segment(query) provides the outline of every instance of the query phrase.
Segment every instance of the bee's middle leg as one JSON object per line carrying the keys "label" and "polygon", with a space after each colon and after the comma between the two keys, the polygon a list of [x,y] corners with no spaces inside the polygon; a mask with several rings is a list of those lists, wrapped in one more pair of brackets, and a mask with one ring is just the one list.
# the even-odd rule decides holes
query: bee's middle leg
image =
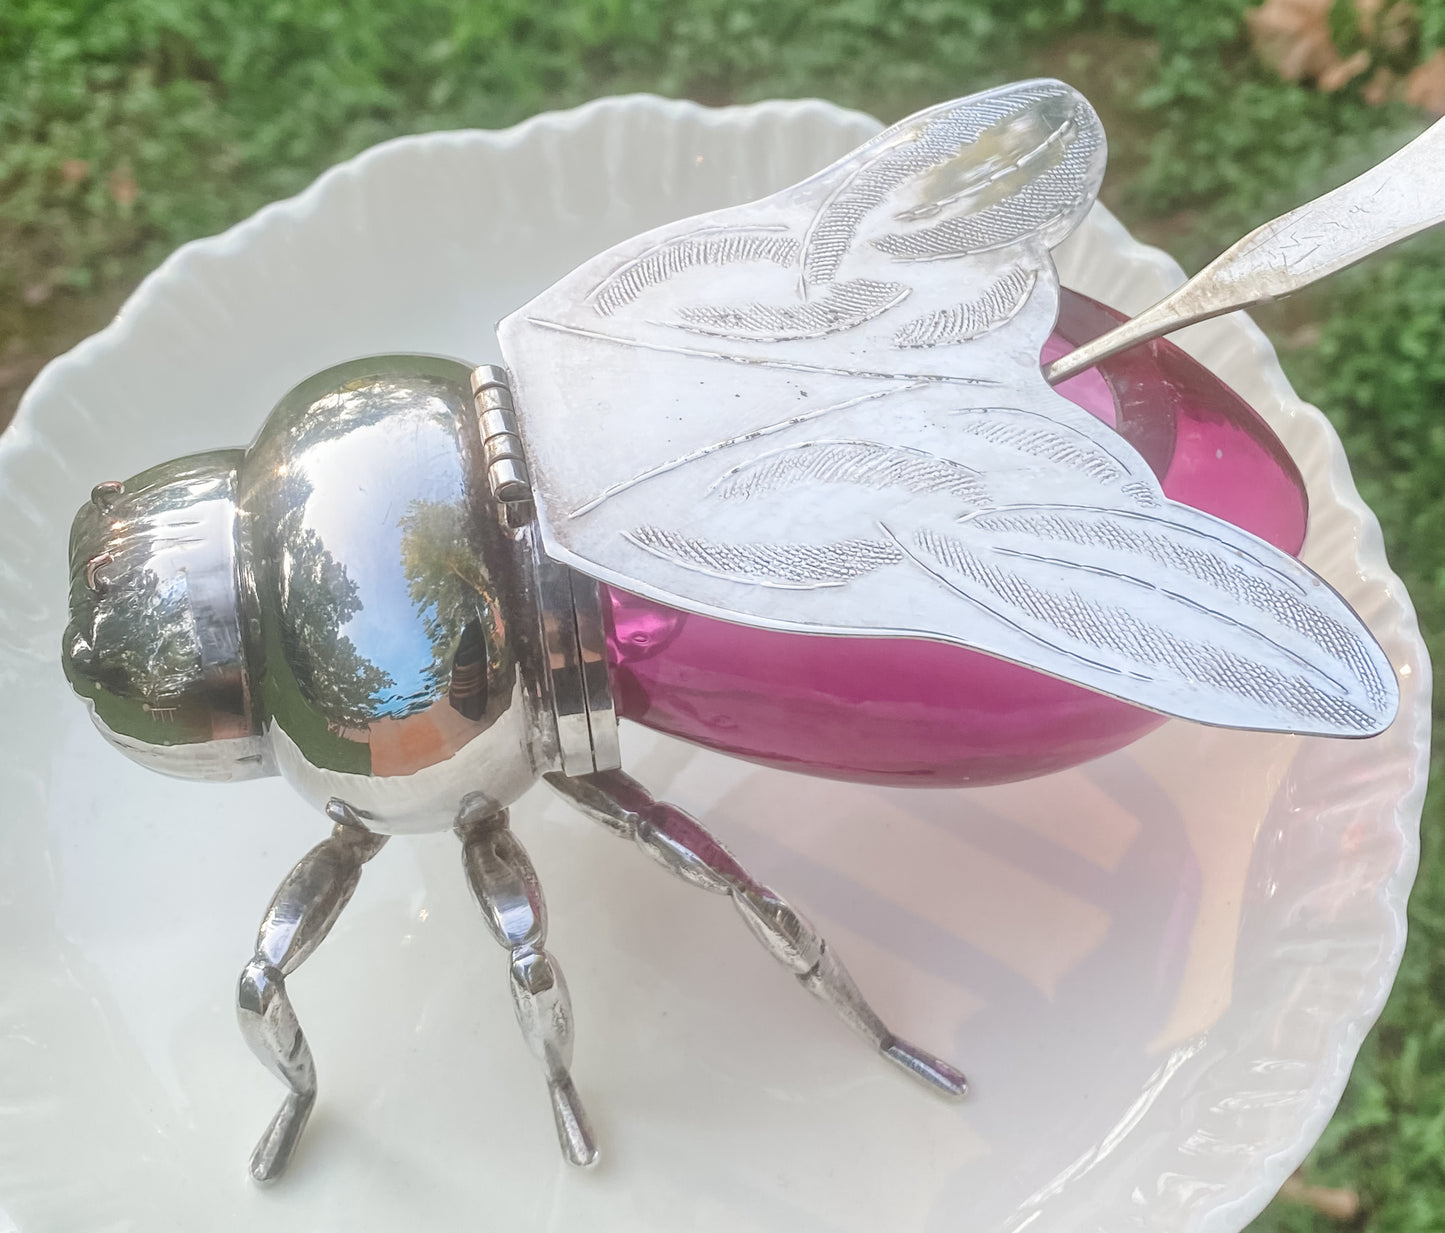
{"label": "bee's middle leg", "polygon": [[242,972],[238,992],[238,1018],[243,1035],[256,1057],[291,1090],[259,1141],[249,1162],[250,1175],[260,1184],[278,1178],[288,1164],[315,1103],[317,1084],[313,1057],[285,988],[285,979],[324,939],[356,889],[362,866],[382,848],[387,837],[368,831],[349,808],[334,799],[326,810],[335,823],[332,835],[312,849],[288,874],[276,892],[258,931],[255,955]]}

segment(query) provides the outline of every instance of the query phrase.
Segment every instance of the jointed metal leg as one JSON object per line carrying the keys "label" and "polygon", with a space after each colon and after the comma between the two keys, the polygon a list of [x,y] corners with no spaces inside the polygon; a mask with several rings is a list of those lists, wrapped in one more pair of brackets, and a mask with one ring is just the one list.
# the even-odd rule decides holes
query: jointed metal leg
{"label": "jointed metal leg", "polygon": [[548,783],[591,817],[622,836],[633,839],[651,857],[681,879],[704,889],[729,895],[753,933],[776,958],[795,973],[802,985],[826,1004],[885,1057],[917,1079],[953,1098],[966,1093],[966,1080],[958,1070],[894,1035],[866,1002],[840,960],[806,920],[768,888],[756,882],[700,823],[678,808],[655,800],[642,786],[618,770],[583,776],[547,775]]}
{"label": "jointed metal leg", "polygon": [[510,986],[517,1018],[526,1041],[544,1066],[559,1142],[568,1162],[582,1167],[594,1164],[598,1156],[591,1129],[569,1072],[572,1058],[573,1026],[570,998],[562,974],[544,947],[546,928],[545,906],[536,873],[524,849],[509,828],[506,810],[460,822],[456,828],[463,845],[463,858],[469,883],[496,940],[511,952]]}
{"label": "jointed metal leg", "polygon": [[312,849],[289,873],[278,888],[258,931],[255,956],[241,974],[238,993],[238,1017],[243,1035],[254,1053],[291,1090],[253,1151],[249,1167],[252,1178],[259,1183],[271,1182],[285,1170],[315,1103],[317,1084],[312,1054],[286,992],[284,979],[323,941],[357,887],[362,866],[382,848],[387,838],[368,831],[345,805],[332,800],[326,811],[335,823],[331,836]]}

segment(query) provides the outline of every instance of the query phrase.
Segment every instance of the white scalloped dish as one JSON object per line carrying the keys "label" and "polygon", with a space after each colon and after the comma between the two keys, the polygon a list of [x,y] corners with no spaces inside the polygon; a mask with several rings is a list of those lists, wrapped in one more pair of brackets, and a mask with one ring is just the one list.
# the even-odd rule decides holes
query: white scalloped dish
{"label": "white scalloped dish", "polygon": [[[549,895],[551,948],[568,974],[579,1028],[574,1073],[601,1140],[603,1165],[581,1174],[558,1159],[543,1085],[512,1020],[503,960],[469,900],[452,836],[397,840],[374,862],[330,939],[288,983],[319,1063],[321,1102],[289,1175],[267,1192],[250,1186],[243,1166],[281,1091],[239,1039],[230,1002],[260,914],[281,875],[327,828],[279,779],[220,786],[160,779],[104,746],[58,669],[69,518],[94,483],[181,454],[247,442],[279,394],[318,369],[363,354],[413,350],[497,361],[492,324],[600,249],[668,220],[765,195],[812,172],[877,131],[873,120],[817,102],[715,110],[643,96],[605,101],[503,131],[432,134],[381,145],[227,233],[183,248],[141,286],[112,326],[45,369],[0,444],[0,673],[6,687],[0,876],[0,1214],[18,1229],[376,1230],[490,1227],[608,1230],[1238,1231],[1258,1212],[1324,1127],[1401,956],[1429,747],[1429,667],[1409,603],[1325,419],[1294,396],[1261,334],[1243,318],[1197,325],[1179,340],[1267,417],[1306,473],[1313,511],[1305,557],[1366,619],[1401,677],[1400,717],[1381,737],[1354,742],[1227,732],[1174,721],[1115,756],[1029,783],[959,792],[862,788],[753,767],[633,728],[622,735],[628,771],[712,824],[741,858],[819,923],[882,1013],[918,1043],[964,1065],[975,1085],[968,1101],[949,1106],[901,1081],[771,963],[719,899],[697,895],[539,791],[513,811]],[[1059,253],[1064,284],[1133,312],[1180,280],[1178,268],[1098,209]]]}

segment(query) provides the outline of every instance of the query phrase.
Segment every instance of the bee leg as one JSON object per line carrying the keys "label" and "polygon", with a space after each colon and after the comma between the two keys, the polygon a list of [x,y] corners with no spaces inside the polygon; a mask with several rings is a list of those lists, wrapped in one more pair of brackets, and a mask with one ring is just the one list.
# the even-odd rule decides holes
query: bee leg
{"label": "bee leg", "polygon": [[839,1017],[890,1061],[920,1081],[952,1098],[966,1094],[966,1079],[957,1069],[894,1035],[865,1000],[839,958],[807,920],[770,889],[756,882],[699,822],[675,806],[656,801],[642,786],[618,770],[573,777],[549,773],[546,781],[590,817],[637,844],[669,872],[702,889],[728,895],[755,936],[778,960],[795,973],[802,986],[832,1008]]}
{"label": "bee leg", "polygon": [[387,837],[369,832],[349,808],[333,798],[326,811],[335,824],[331,836],[312,849],[287,875],[275,894],[259,928],[255,956],[242,972],[238,993],[238,1018],[243,1035],[256,1057],[291,1090],[260,1139],[249,1162],[250,1175],[258,1184],[273,1181],[286,1169],[315,1102],[317,1086],[313,1057],[285,988],[285,979],[324,939],[356,889],[362,866],[381,850]]}
{"label": "bee leg", "polygon": [[469,884],[495,939],[510,952],[510,987],[518,1022],[527,1043],[544,1068],[561,1151],[570,1163],[584,1167],[595,1164],[598,1154],[592,1130],[569,1071],[572,1059],[573,1023],[570,999],[561,971],[545,948],[546,912],[540,884],[531,861],[508,825],[506,810],[463,819],[455,827],[463,845],[463,860]]}

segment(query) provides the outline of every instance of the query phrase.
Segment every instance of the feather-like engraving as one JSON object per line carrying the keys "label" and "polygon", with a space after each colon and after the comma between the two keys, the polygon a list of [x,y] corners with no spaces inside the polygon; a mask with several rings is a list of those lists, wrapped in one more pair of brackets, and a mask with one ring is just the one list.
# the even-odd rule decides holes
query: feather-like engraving
{"label": "feather-like engraving", "polygon": [[926,348],[965,342],[979,337],[1013,319],[1027,303],[1037,279],[1036,270],[1016,267],[973,300],[915,318],[901,327],[893,337],[894,346],[907,349]]}
{"label": "feather-like engraving", "polygon": [[976,471],[956,462],[916,449],[858,440],[818,440],[792,445],[766,454],[725,472],[710,491],[724,500],[744,500],[791,487],[803,481],[863,485],[874,489],[895,488],[912,493],[948,493],[977,508],[989,503],[985,482]]}
{"label": "feather-like engraving", "polygon": [[902,301],[910,294],[910,288],[900,283],[860,279],[834,284],[826,294],[814,299],[786,305],[684,306],[678,310],[686,328],[702,333],[729,338],[759,341],[786,341],[823,337],[853,328],[875,318]]}
{"label": "feather-like engraving", "polygon": [[[1085,649],[1072,654],[1098,657],[1100,652],[1110,652],[1129,667],[1115,670],[1145,678],[1168,676],[1206,682],[1212,688],[1240,695],[1271,709],[1283,707],[1307,721],[1322,722],[1346,731],[1367,732],[1376,728],[1375,717],[1323,687],[1303,671],[1291,673],[1273,670],[1224,646],[1184,638],[1121,605],[1103,603],[1073,587],[1046,588],[1002,567],[988,564],[955,539],[924,530],[916,539],[917,547],[959,579],[993,594],[1009,613]],[[1070,653],[1067,645],[1056,648]]]}
{"label": "feather-like engraving", "polygon": [[650,526],[641,526],[626,534],[626,538],[646,551],[688,568],[734,581],[791,589],[807,589],[843,585],[884,566],[904,559],[898,546],[885,540],[849,539],[823,544],[789,543],[722,543]]}
{"label": "feather-like engraving", "polygon": [[1092,202],[1092,195],[1073,191],[1064,176],[1057,181],[1032,183],[1007,201],[979,212],[956,216],[928,228],[886,235],[873,242],[878,249],[899,261],[929,261],[955,258],[997,250],[1036,237],[1045,243],[1053,243],[1075,227],[1078,215]]}
{"label": "feather-like engraving", "polygon": [[1376,731],[1395,703],[1393,691],[1376,670],[1363,640],[1327,613],[1335,596],[1282,554],[1271,564],[1274,550],[1224,523],[1206,529],[1140,512],[1074,507],[1010,507],[967,516],[945,532],[927,526],[912,534],[910,556],[936,577],[1038,642],[1084,667],[1079,675],[1093,685],[1126,697],[1146,696],[1154,685],[1245,700],[1272,725],[1292,724],[1299,730],[1365,734]]}
{"label": "feather-like engraving", "polygon": [[766,262],[782,266],[790,265],[799,254],[799,242],[776,228],[759,226],[755,228],[729,228],[697,232],[662,243],[623,265],[595,288],[588,297],[599,315],[609,316],[634,301],[645,292],[684,271],[700,266],[723,266],[749,262]]}
{"label": "feather-like engraving", "polygon": [[899,216],[904,221],[943,214],[939,221],[927,227],[905,229],[874,241],[878,249],[900,260],[935,260],[991,251],[1027,240],[1053,245],[1075,227],[1094,200],[1102,167],[1104,137],[1087,104],[1080,100],[1060,119],[1061,105],[1038,108],[1035,114],[1047,113],[1055,125],[1034,149],[1026,148],[1034,133],[1028,133],[1017,163],[990,183],[989,191],[953,195],[928,214],[915,209]]}
{"label": "feather-like engraving", "polygon": [[[1049,195],[1059,207],[1068,199],[1076,208],[1061,213],[1042,241],[1049,244],[1077,222],[1095,194],[1102,175],[1103,134],[1098,119],[1082,96],[1060,83],[1042,82],[999,91],[902,130],[885,140],[836,188],[816,214],[804,242],[802,259],[806,285],[830,282],[853,245],[862,219],[885,202],[904,206],[894,215],[904,221],[928,216],[947,206],[985,212],[1010,212],[1010,202],[1040,179],[1050,185]],[[1014,229],[1016,240],[1028,239],[1035,225],[1022,222]],[[1041,217],[1036,209],[1030,209],[1030,218]]]}
{"label": "feather-like engraving", "polygon": [[1035,461],[1044,462],[1107,486],[1116,485],[1130,473],[1116,455],[1110,452],[1098,441],[1073,428],[1035,412],[1015,408],[991,407],[961,412],[950,424],[952,431],[976,437],[993,445],[1020,453]]}
{"label": "feather-like engraving", "polygon": [[1060,506],[1016,507],[980,514],[972,523],[985,531],[1021,534],[1040,545],[1069,545],[1127,555],[1139,570],[1151,562],[1172,580],[1189,579],[1203,584],[1220,596],[1284,626],[1321,647],[1361,683],[1373,703],[1382,704],[1388,691],[1373,665],[1361,637],[1304,600],[1299,584],[1223,543],[1150,514]]}
{"label": "feather-like engraving", "polygon": [[1121,493],[1140,506],[1148,508],[1157,508],[1161,503],[1161,495],[1153,485],[1136,479],[1122,485],[1120,489]]}

